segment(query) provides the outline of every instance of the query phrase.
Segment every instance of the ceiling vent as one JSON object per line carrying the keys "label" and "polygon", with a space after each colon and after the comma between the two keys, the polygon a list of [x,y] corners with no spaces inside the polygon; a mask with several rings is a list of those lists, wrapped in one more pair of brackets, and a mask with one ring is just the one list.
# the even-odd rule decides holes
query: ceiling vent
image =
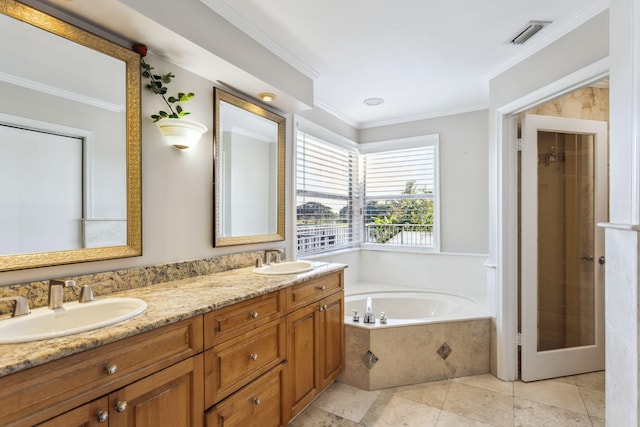
{"label": "ceiling vent", "polygon": [[534,35],[552,22],[553,21],[529,21],[524,27],[517,32],[515,36],[510,39],[509,42],[514,45],[522,45]]}

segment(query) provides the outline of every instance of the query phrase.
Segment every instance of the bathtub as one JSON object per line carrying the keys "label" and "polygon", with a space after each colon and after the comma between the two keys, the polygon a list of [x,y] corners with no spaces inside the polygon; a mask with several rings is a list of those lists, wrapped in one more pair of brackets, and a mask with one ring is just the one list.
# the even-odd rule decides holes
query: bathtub
{"label": "bathtub", "polygon": [[[345,307],[345,369],[338,381],[367,390],[379,389],[486,373],[490,372],[490,319],[482,305],[470,298],[451,294],[413,289],[383,290],[384,286],[372,287],[368,293],[360,283],[356,292],[350,292],[350,287],[346,286]],[[372,297],[372,306],[376,319],[375,324],[363,324],[366,297]],[[353,309],[358,311],[360,319],[357,323],[353,321]],[[379,319],[383,310],[388,320],[385,325]],[[392,285],[385,288],[395,289]]]}
{"label": "bathtub", "polygon": [[[345,323],[365,327],[388,327],[429,323],[453,321],[479,317],[483,317],[483,312],[480,306],[471,299],[460,296],[436,292],[415,290],[411,291],[376,291],[351,294],[345,297]],[[375,324],[367,324],[363,323],[367,297],[371,297],[373,311],[376,318]],[[386,324],[381,324],[379,318],[384,311],[387,319]],[[353,316],[356,311],[360,319],[357,323],[353,321]]]}

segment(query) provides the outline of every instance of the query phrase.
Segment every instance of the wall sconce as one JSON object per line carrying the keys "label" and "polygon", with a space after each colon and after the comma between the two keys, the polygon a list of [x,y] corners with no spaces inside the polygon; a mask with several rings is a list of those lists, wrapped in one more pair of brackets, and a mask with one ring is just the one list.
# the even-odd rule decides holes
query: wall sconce
{"label": "wall sconce", "polygon": [[207,127],[199,123],[183,119],[163,119],[156,122],[166,141],[172,146],[178,149],[187,149],[194,145],[201,137],[207,131]]}

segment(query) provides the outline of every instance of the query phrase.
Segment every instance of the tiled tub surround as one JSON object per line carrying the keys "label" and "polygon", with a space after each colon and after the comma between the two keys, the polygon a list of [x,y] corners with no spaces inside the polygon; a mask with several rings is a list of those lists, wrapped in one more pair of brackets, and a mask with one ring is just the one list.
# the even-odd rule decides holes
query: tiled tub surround
{"label": "tiled tub surround", "polygon": [[374,326],[366,326],[345,320],[345,369],[338,381],[366,390],[373,390],[488,373],[490,368],[490,319],[487,317],[468,320],[452,320],[405,326],[382,326],[378,323]]}
{"label": "tiled tub surround", "polygon": [[315,269],[306,273],[275,276],[259,275],[251,271],[251,267],[234,269],[223,272],[163,282],[154,285],[117,292],[109,296],[122,296],[140,298],[147,302],[148,307],[145,312],[132,319],[96,330],[54,339],[25,343],[0,345],[0,377],[25,369],[39,365],[166,325],[293,285],[307,281],[317,277],[344,269],[346,265],[338,264],[315,263]]}

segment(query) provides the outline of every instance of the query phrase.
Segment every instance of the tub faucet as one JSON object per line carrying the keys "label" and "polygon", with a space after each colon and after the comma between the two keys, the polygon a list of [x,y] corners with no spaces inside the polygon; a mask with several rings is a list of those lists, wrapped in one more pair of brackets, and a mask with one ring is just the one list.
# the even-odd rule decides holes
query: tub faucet
{"label": "tub faucet", "polygon": [[375,323],[375,316],[373,312],[372,305],[372,301],[371,297],[367,297],[366,302],[365,314],[364,315],[363,323]]}
{"label": "tub faucet", "polygon": [[75,287],[76,284],[74,280],[53,279],[49,281],[49,302],[48,307],[52,309],[63,308],[63,288],[68,287]]}

